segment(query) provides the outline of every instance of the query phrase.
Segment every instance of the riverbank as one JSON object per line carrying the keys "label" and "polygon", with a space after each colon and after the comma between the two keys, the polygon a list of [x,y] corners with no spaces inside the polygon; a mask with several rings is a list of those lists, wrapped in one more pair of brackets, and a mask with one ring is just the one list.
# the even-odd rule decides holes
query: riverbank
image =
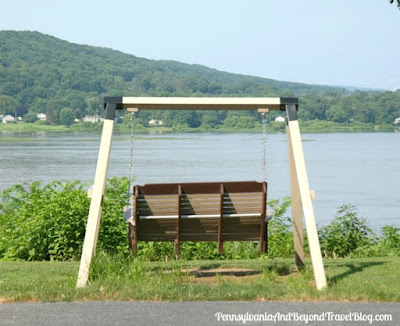
{"label": "riverbank", "polygon": [[[310,121],[300,121],[300,128],[303,133],[332,133],[355,132],[400,132],[400,126],[388,125],[377,125],[362,123],[352,123],[348,124],[329,121],[315,120]],[[100,133],[102,129],[102,123],[80,123],[69,126],[59,125],[48,125],[40,123],[28,123],[21,122],[14,124],[0,124],[0,132],[32,133],[43,132],[58,132],[56,133],[70,132],[74,133],[81,132],[85,132]],[[189,128],[175,127],[153,126],[145,127],[140,125],[135,127],[136,133],[159,132],[248,132],[260,132],[262,127],[248,129],[232,128],[227,128],[222,126],[218,126],[214,128],[207,127]],[[271,122],[267,124],[267,133],[278,133],[285,132],[285,123]],[[130,126],[127,124],[116,124],[115,131],[122,133],[130,133]]]}

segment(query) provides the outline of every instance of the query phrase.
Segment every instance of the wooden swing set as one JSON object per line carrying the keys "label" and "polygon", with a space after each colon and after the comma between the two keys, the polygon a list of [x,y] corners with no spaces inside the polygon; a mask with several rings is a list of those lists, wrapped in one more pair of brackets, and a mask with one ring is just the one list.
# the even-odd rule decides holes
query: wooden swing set
{"label": "wooden swing set", "polygon": [[[132,216],[129,226],[129,235],[131,250],[136,251],[138,241],[174,241],[175,254],[179,254],[180,241],[218,241],[218,251],[222,254],[224,241],[259,241],[261,252],[266,252],[268,243],[267,233],[268,219],[266,214],[267,182],[244,181],[236,182],[180,183],[136,185],[133,190],[132,207]],[[142,110],[256,110],[263,114],[271,110],[286,111],[289,163],[292,204],[293,228],[296,265],[301,269],[305,264],[303,229],[303,216],[305,223],[315,280],[317,289],[326,288],[326,278],[322,258],[302,146],[297,115],[298,98],[223,98],[135,97],[106,97],[104,101],[105,117],[89,213],[77,282],[77,287],[84,287],[88,281],[91,262],[95,254],[102,210],[102,203],[106,184],[116,110],[124,110],[135,112]]]}

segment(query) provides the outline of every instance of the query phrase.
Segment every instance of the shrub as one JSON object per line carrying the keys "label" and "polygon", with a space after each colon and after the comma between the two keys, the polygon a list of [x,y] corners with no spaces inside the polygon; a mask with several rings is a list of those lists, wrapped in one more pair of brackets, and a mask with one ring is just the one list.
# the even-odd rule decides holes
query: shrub
{"label": "shrub", "polygon": [[272,209],[273,213],[273,218],[269,221],[268,230],[268,242],[269,246],[268,251],[268,257],[275,258],[286,258],[293,257],[294,251],[293,229],[293,225],[292,218],[286,215],[287,209],[291,206],[291,201],[289,197],[285,197],[281,203],[277,200],[273,200],[268,202],[268,206]]}
{"label": "shrub", "polygon": [[[87,197],[84,185],[79,181],[63,183],[56,181],[42,187],[40,182],[35,182],[30,185],[18,185],[2,192],[0,208],[0,259],[15,260],[74,260],[79,259],[81,255],[90,201]],[[126,235],[126,226],[122,219],[124,206],[127,199],[128,180],[124,178],[114,178],[108,181],[103,205],[104,209],[99,235],[97,249],[111,252],[128,252],[128,247]]]}
{"label": "shrub", "polygon": [[15,186],[2,193],[2,202],[0,220],[0,233],[5,235],[0,238],[0,257],[4,259],[17,260],[44,260],[55,259],[60,260],[77,259],[80,255],[85,228],[85,224],[88,212],[89,203],[82,185],[77,181],[63,184],[57,181],[42,187],[40,182],[34,182],[30,185],[20,186]]}
{"label": "shrub", "polygon": [[395,256],[399,256],[400,254],[400,228],[399,228],[392,226],[385,226],[381,229],[382,233],[382,234],[378,241],[378,252],[382,255]]}
{"label": "shrub", "polygon": [[328,225],[322,228],[319,233],[321,245],[321,249],[325,257],[331,257],[336,258],[341,257],[345,257],[351,254],[359,256],[363,256],[367,255],[366,250],[374,245],[375,236],[367,225],[366,220],[357,216],[356,208],[348,203],[339,207],[338,214],[329,226]]}
{"label": "shrub", "polygon": [[[7,260],[78,260],[81,255],[90,201],[87,197],[84,183],[77,181],[64,183],[56,181],[44,186],[37,182],[12,187],[0,193],[0,259]],[[350,256],[364,257],[369,256],[400,256],[400,228],[389,226],[382,228],[381,238],[376,238],[364,219],[358,217],[354,206],[347,204],[340,207],[334,221],[319,231],[321,246],[324,256],[336,258]],[[96,250],[114,254],[130,255],[128,244],[126,223],[123,219],[123,209],[129,198],[128,190],[129,184],[127,178],[114,178],[108,180],[103,203],[103,213]],[[281,201],[273,200],[268,202],[268,206],[273,212],[273,218],[269,221],[268,232],[269,243],[268,258],[291,258],[294,252],[292,219],[286,213],[291,204],[290,198],[285,198]],[[259,257],[259,244],[255,242],[225,242],[223,255],[218,255],[217,242],[181,242],[181,258],[188,260],[227,259],[249,259]],[[164,260],[166,256],[174,258],[173,244],[164,242],[147,242],[139,241],[137,258],[151,261]],[[307,251],[307,240],[305,236],[305,250]]]}
{"label": "shrub", "polygon": [[38,120],[37,115],[36,113],[28,113],[23,117],[23,121],[27,123],[32,123]]}

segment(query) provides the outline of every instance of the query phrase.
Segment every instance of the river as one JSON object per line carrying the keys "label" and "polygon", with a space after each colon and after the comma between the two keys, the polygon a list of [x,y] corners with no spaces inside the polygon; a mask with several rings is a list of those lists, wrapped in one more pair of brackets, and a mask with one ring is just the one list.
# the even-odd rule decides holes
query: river
{"label": "river", "polygon": [[[313,203],[318,226],[325,225],[331,222],[340,204],[351,203],[357,207],[359,215],[366,218],[370,226],[376,230],[385,225],[400,226],[400,133],[329,133],[325,134],[303,134],[302,138],[311,190],[316,189],[316,198]],[[262,138],[260,133],[162,133],[158,134],[137,134],[134,144],[134,173],[138,184],[150,183],[173,182],[262,180]],[[1,167],[0,190],[4,190],[14,184],[40,180],[46,183],[55,180],[72,180],[79,179],[91,183],[94,178],[100,139],[100,135],[63,133],[43,133],[32,135],[2,133],[0,137],[0,157]],[[269,199],[279,199],[290,194],[287,145],[285,134],[269,134],[267,142],[267,158],[268,194]],[[128,135],[114,135],[108,176],[128,176],[130,156],[130,140]]]}

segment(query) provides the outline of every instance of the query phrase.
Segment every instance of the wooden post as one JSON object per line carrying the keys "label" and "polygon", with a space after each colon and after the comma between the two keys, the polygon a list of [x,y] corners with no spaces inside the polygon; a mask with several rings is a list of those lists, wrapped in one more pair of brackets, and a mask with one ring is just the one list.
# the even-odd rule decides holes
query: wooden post
{"label": "wooden post", "polygon": [[317,289],[321,290],[326,287],[327,284],[318,235],[310,192],[309,184],[306,169],[303,150],[301,141],[299,125],[297,116],[296,107],[294,104],[288,104],[286,107],[288,118],[288,126],[291,150],[293,155],[293,161],[296,173],[296,180],[293,180],[299,189],[301,204],[305,222],[311,257],[315,280]]}
{"label": "wooden post", "polygon": [[114,123],[116,104],[107,104],[106,111],[106,118],[104,121],[99,153],[93,190],[86,230],[83,247],[77,282],[77,288],[83,287],[87,284],[91,262],[95,251],[101,218],[103,197],[106,183],[111,147]]}
{"label": "wooden post", "polygon": [[297,268],[300,269],[304,268],[305,264],[304,243],[303,229],[302,210],[299,188],[297,181],[297,175],[294,162],[292,145],[290,135],[290,131],[288,127],[287,128],[288,149],[289,155],[290,183],[291,185],[292,210],[293,222],[294,247],[295,251],[295,259]]}

